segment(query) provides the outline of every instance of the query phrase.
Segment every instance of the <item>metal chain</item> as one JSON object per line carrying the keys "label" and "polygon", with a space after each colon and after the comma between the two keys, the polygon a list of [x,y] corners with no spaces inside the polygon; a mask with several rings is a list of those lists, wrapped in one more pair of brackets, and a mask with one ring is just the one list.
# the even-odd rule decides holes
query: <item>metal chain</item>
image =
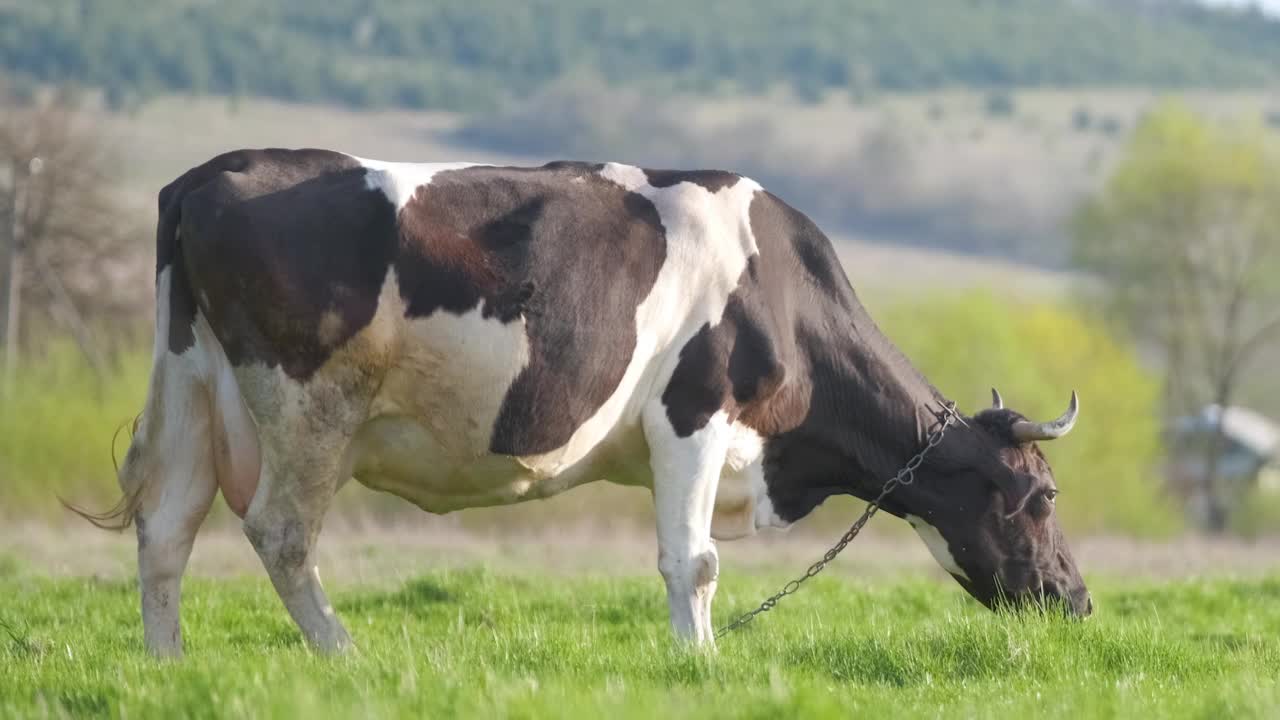
{"label": "metal chain", "polygon": [[894,476],[885,483],[877,496],[869,502],[861,515],[835,545],[807,569],[803,575],[790,581],[778,592],[766,599],[756,608],[741,615],[715,633],[717,639],[748,624],[759,615],[773,609],[781,599],[796,592],[803,583],[823,571],[858,535],[870,519],[879,511],[882,501],[898,487],[911,485],[915,479],[915,472],[923,463],[928,453],[940,443],[946,430],[958,418],[954,402],[949,402],[939,414],[939,426],[930,435],[924,447]]}

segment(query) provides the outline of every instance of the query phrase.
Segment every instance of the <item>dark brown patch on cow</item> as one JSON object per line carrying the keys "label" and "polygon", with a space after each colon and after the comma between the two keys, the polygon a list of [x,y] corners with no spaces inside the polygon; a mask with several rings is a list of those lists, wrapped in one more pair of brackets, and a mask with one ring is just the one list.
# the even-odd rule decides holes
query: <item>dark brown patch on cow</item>
{"label": "dark brown patch on cow", "polygon": [[678,364],[661,398],[677,436],[687,437],[706,425],[712,415],[723,409],[736,419],[741,414],[764,425],[784,424],[799,417],[782,418],[770,410],[768,403],[782,386],[788,374],[782,356],[793,354],[784,335],[778,332],[773,311],[758,287],[759,255],[750,258],[735,291],[730,298],[717,325],[705,324],[681,350]]}
{"label": "dark brown patch on cow", "polygon": [[349,156],[323,151],[263,150],[234,153],[216,159],[192,172],[193,179],[169,203],[180,202],[180,231],[174,266],[184,271],[172,273],[176,289],[181,275],[190,283],[185,295],[192,304],[197,296],[208,298],[208,306],[201,308],[234,366],[255,362],[283,368],[291,378],[307,380],[337,348],[369,323],[375,313],[381,287],[396,249],[395,214],[381,191],[366,187],[365,169]]}
{"label": "dark brown patch on cow", "polygon": [[530,346],[530,361],[506,394],[491,437],[491,452],[509,455],[536,455],[565,445],[575,431],[598,410],[619,385],[635,347],[635,310],[652,288],[666,255],[665,235],[657,211],[649,200],[599,176],[599,165],[560,162],[539,168],[470,168],[440,172],[418,192],[401,213],[401,252],[395,264],[410,316],[424,316],[442,310],[459,314],[480,306],[484,317],[510,322],[523,317]]}
{"label": "dark brown patch on cow", "polygon": [[[804,347],[807,338],[832,334],[831,318],[843,316],[857,301],[828,240],[808,218],[767,192],[757,192],[748,211],[759,252],[750,259],[717,326],[705,325],[680,352],[680,362],[662,398],[679,436],[687,436],[700,429],[715,412],[724,409],[767,437],[798,427],[808,410],[809,402],[804,396],[810,383],[825,379],[812,377],[814,357],[824,358],[828,349]],[[835,343],[848,344],[845,339],[831,338]]]}
{"label": "dark brown patch on cow", "polygon": [[666,188],[682,182],[688,182],[699,186],[711,193],[715,193],[724,188],[734,186],[741,178],[739,174],[718,170],[679,170],[645,169],[644,173],[649,184],[656,188]]}
{"label": "dark brown patch on cow", "polygon": [[156,241],[156,280],[166,268],[178,268],[171,275],[168,302],[170,313],[167,331],[167,342],[169,351],[179,355],[194,345],[193,323],[195,319],[196,305],[189,283],[182,269],[183,265],[179,232],[182,201],[188,191],[208,181],[224,168],[232,166],[233,155],[218,157],[203,165],[189,171],[162,189],[158,198],[158,217]]}
{"label": "dark brown patch on cow", "polygon": [[[182,271],[171,272],[168,303],[169,309],[168,344],[170,352],[177,354],[183,353],[194,345],[194,323],[196,315],[196,304],[187,277]],[[181,250],[177,249],[174,256],[180,260],[176,267],[180,267]]]}
{"label": "dark brown patch on cow", "polygon": [[[824,296],[846,312],[861,308],[838,257],[827,237],[810,218],[770,193],[762,191],[757,193],[749,209],[750,223],[758,244],[763,238],[773,252],[770,264],[777,263],[782,267],[773,269],[772,287],[766,288],[771,292],[783,292],[790,282],[798,282]],[[805,313],[814,319],[828,317],[833,308],[828,306],[820,310],[814,309]],[[855,320],[844,315],[835,315],[846,320]]]}

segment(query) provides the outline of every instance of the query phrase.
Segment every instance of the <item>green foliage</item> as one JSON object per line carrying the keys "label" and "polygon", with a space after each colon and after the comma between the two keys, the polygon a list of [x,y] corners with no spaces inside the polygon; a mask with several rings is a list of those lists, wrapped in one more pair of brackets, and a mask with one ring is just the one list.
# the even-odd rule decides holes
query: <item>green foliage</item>
{"label": "green foliage", "polygon": [[1208,227],[1220,213],[1254,202],[1267,203],[1277,180],[1276,147],[1256,128],[1215,125],[1178,103],[1166,103],[1145,117],[1132,135],[1125,155],[1101,192],[1082,208],[1075,227],[1076,257],[1086,268],[1117,280],[1156,280],[1167,276],[1179,253],[1167,252],[1190,234],[1207,239]]}
{"label": "green foliage", "polygon": [[1111,315],[1143,339],[1157,344],[1169,366],[1167,399],[1171,411],[1188,413],[1209,402],[1228,402],[1247,365],[1267,341],[1276,339],[1266,330],[1280,299],[1280,184],[1280,146],[1258,125],[1215,124],[1178,104],[1165,104],[1145,117],[1134,132],[1124,156],[1103,189],[1080,209],[1072,228],[1074,255],[1080,266],[1102,278],[1102,298]]}
{"label": "green foliage", "polygon": [[[339,590],[335,603],[361,650],[348,658],[328,659],[308,653],[266,580],[189,581],[183,592],[188,655],[181,663],[157,663],[144,656],[134,582],[15,577],[0,599],[0,666],[0,714],[7,717],[104,715],[128,717],[547,717],[564,718],[743,717],[963,717],[967,718],[1274,717],[1279,707],[1280,582],[1275,579],[1158,584],[1093,583],[1097,615],[1083,624],[1052,615],[994,615],[963,596],[957,587],[927,582],[879,584],[823,576],[746,630],[722,640],[717,654],[701,654],[675,646],[669,635],[661,585],[655,576],[551,579],[534,571],[510,575],[466,569],[417,576],[396,588]],[[720,573],[719,618],[756,600],[782,582],[782,575],[745,575],[730,564]]]}
{"label": "green foliage", "polygon": [[[67,342],[52,346],[44,355],[28,359],[19,367],[12,396],[0,399],[0,512],[9,518],[46,519],[60,513],[55,492],[82,502],[110,505],[119,494],[111,462],[112,433],[123,424],[132,420],[142,407],[151,357],[139,352],[124,354],[101,381],[91,372],[75,346]],[[127,446],[127,432],[121,432],[120,457]]]}
{"label": "green foliage", "polygon": [[1232,533],[1246,538],[1255,539],[1273,534],[1280,525],[1280,493],[1274,488],[1263,488],[1255,486],[1247,489],[1244,494],[1234,506],[1229,521],[1229,528]]}
{"label": "green foliage", "polygon": [[1032,418],[1054,418],[1065,409],[1071,389],[1079,393],[1083,415],[1069,437],[1041,445],[1054,469],[1062,493],[1057,510],[1069,531],[1122,533],[1138,536],[1167,534],[1179,526],[1175,510],[1161,498],[1157,472],[1160,450],[1157,378],[1142,368],[1132,348],[1114,337],[1101,322],[1064,307],[1016,302],[979,292],[958,295],[943,295],[893,302],[875,312],[887,334],[943,393],[973,411],[990,405],[989,387],[997,387],[1010,406]]}
{"label": "green foliage", "polygon": [[333,0],[320,6],[309,0],[191,2],[187,0],[47,0],[0,5],[0,67],[49,82],[76,82],[105,88],[109,101],[126,106],[152,94],[179,91],[372,105],[468,109],[489,107],[509,96],[521,96],[574,69],[594,68],[615,84],[653,85],[702,93],[728,88],[752,93],[782,85],[808,101],[835,87],[862,97],[875,90],[919,90],[961,85],[990,88],[1085,85],[1258,86],[1275,79],[1280,56],[1280,23],[1240,12],[1208,9],[1189,2],[1062,3],[1057,0],[939,3],[932,0],[801,0],[787,3],[729,0],[693,3],[670,0],[625,4],[591,0],[535,0],[518,4],[499,0]]}

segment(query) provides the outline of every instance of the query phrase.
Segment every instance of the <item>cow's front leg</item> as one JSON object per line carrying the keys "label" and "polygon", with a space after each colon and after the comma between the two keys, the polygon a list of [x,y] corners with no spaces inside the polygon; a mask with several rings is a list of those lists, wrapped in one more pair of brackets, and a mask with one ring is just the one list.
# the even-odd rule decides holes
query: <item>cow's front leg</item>
{"label": "cow's front leg", "polygon": [[650,450],[659,552],[658,564],[667,589],[672,627],[678,637],[702,645],[714,645],[711,607],[718,575],[718,556],[710,534],[716,491],[728,444],[729,426],[723,413],[718,413],[702,428],[685,437],[679,436],[668,419],[665,406],[657,402],[645,412],[644,427]]}

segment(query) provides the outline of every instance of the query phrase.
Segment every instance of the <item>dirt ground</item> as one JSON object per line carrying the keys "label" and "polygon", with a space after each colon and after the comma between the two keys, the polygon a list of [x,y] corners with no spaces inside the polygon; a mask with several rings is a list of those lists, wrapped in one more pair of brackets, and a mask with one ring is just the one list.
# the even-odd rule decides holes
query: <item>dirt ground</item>
{"label": "dirt ground", "polygon": [[[653,537],[630,529],[611,534],[596,528],[561,528],[547,532],[486,533],[424,523],[411,526],[327,527],[320,541],[319,567],[327,584],[334,586],[389,585],[439,567],[487,565],[504,571],[525,570],[552,575],[571,573],[626,575],[656,573],[656,549]],[[1249,577],[1280,572],[1280,538],[1255,541],[1190,537],[1165,542],[1095,537],[1076,539],[1071,546],[1085,577],[1165,579],[1185,577]],[[94,576],[111,580],[135,573],[133,532],[115,533],[86,528],[17,525],[0,531],[0,564],[25,574],[56,576]],[[827,572],[870,579],[901,578],[905,573],[947,580],[921,542],[908,534],[872,530],[852,544]],[[766,532],[754,538],[718,544],[724,574],[736,569],[797,574],[826,550],[829,542],[815,532]],[[262,568],[247,541],[232,527],[204,530],[197,541],[189,572],[203,577],[230,577],[262,574]]]}

